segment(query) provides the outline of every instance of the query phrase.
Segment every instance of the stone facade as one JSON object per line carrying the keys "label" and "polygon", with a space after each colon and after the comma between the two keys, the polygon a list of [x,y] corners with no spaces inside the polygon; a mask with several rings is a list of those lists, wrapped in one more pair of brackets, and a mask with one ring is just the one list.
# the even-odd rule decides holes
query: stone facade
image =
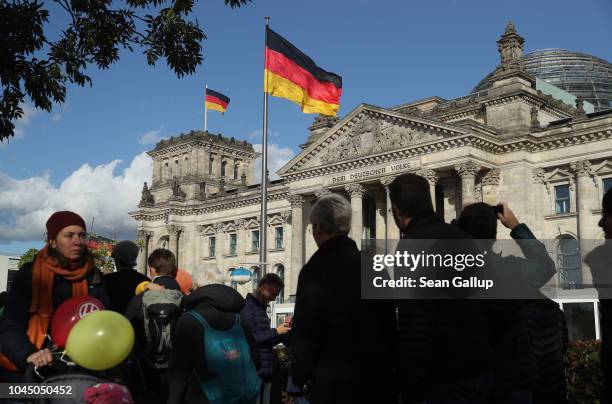
{"label": "stone facade", "polygon": [[[269,184],[267,225],[270,271],[280,271],[285,279],[285,300],[295,293],[299,270],[316,250],[308,217],[313,203],[322,195],[332,192],[344,194],[353,206],[352,237],[357,240],[364,238],[397,239],[399,234],[391,213],[387,186],[395,176],[408,172],[417,172],[429,181],[436,209],[448,221],[456,217],[464,205],[478,200],[491,204],[506,200],[520,219],[528,224],[540,239],[572,238],[599,239],[603,236],[597,225],[604,187],[612,185],[612,110],[586,114],[579,107],[564,104],[536,90],[534,78],[525,73],[517,61],[522,52],[523,40],[511,25],[498,42],[503,66],[494,75],[492,89],[452,100],[433,97],[392,108],[383,108],[362,104],[341,119],[317,118],[300,153],[278,171],[280,179]],[[226,274],[238,265],[257,269],[260,192],[258,185],[252,185],[254,159],[257,155],[248,143],[200,132],[193,133],[159,143],[150,154],[155,161],[152,187],[143,189],[142,202],[132,216],[138,221],[144,256],[154,248],[165,246],[178,253],[179,266],[191,271],[198,280],[208,271],[219,270]],[[243,293],[252,288],[251,283],[238,287]],[[499,226],[500,237],[509,237],[509,233]]]}

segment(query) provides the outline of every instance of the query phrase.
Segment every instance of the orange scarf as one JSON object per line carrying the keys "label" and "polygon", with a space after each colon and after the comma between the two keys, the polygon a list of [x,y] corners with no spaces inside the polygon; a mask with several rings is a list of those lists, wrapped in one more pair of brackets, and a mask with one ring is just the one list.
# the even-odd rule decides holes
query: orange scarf
{"label": "orange scarf", "polygon": [[[55,275],[61,276],[72,283],[72,296],[88,296],[88,283],[86,277],[92,266],[88,261],[83,267],[70,270],[65,268],[57,267],[54,259],[48,255],[48,244],[37,255],[33,266],[32,283],[32,300],[29,312],[30,316],[27,333],[29,341],[38,349],[42,348],[53,313],[53,284]],[[10,370],[18,370],[6,357],[0,357],[0,365]]]}

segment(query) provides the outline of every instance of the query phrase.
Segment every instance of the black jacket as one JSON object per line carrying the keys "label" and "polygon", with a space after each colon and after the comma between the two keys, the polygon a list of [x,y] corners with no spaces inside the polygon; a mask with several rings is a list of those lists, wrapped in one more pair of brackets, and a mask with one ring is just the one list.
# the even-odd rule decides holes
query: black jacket
{"label": "black jacket", "polygon": [[[143,299],[144,292],[134,296],[128,306],[125,312],[125,317],[131,322],[135,332],[135,344],[134,349],[138,355],[143,354],[142,349],[146,344],[146,336],[144,328]],[[180,291],[180,287],[176,280],[169,276],[157,276],[152,282],[163,286],[167,289],[177,290]]]}
{"label": "black jacket", "polygon": [[[388,383],[392,381],[391,355],[377,355],[375,366],[372,355],[379,348],[385,349],[390,345],[388,338],[377,341],[367,338],[373,333],[380,333],[379,320],[392,318],[392,311],[376,313],[377,306],[361,306],[360,285],[361,258],[355,242],[346,236],[338,236],[323,243],[299,273],[291,339],[291,374],[295,383],[299,385],[309,382],[310,399],[313,404],[330,403],[386,402],[391,389],[381,387],[382,378]],[[375,389],[378,397],[372,401]]]}
{"label": "black jacket", "polygon": [[104,276],[104,279],[110,303],[109,309],[122,314],[125,313],[128,306],[135,294],[135,289],[142,281],[151,281],[148,277],[132,269],[121,269],[116,272]]}
{"label": "black jacket", "polygon": [[248,293],[245,301],[245,305],[241,312],[242,318],[247,321],[251,328],[258,348],[261,364],[257,374],[263,379],[268,380],[272,376],[274,357],[273,346],[281,343],[286,343],[287,335],[278,335],[277,331],[270,326],[271,323],[266,311],[267,307],[252,294]]}
{"label": "black jacket", "polygon": [[[490,336],[490,326],[484,301],[474,300],[432,300],[421,299],[417,300],[398,300],[398,376],[401,393],[405,400],[422,399],[433,392],[437,385],[458,382],[462,380],[491,373],[492,369],[492,350]],[[430,212],[415,215],[402,235],[402,239],[471,239],[469,235],[456,227],[446,223],[436,213]]]}
{"label": "black jacket", "polygon": [[[185,313],[178,320],[174,327],[172,339],[173,346],[167,375],[169,387],[168,404],[189,403],[208,403],[197,380],[206,381],[207,375],[204,340],[205,336],[203,326],[189,314]],[[185,311],[194,310],[202,316],[210,326],[220,330],[230,329],[235,323],[235,315],[241,311],[244,306],[245,302],[241,295],[233,289],[224,285],[213,284],[201,287],[185,297],[183,302]],[[256,367],[259,368],[259,356],[254,338],[249,325],[241,316],[241,325],[251,350],[251,355]]]}
{"label": "black jacket", "polygon": [[[3,353],[20,369],[25,368],[27,357],[38,349],[29,342],[27,335],[28,324],[30,316],[29,311],[32,299],[32,281],[33,261],[22,266],[15,278],[10,290],[4,314],[0,320],[0,347]],[[102,274],[97,268],[92,268],[87,277],[89,287],[88,291],[89,295],[98,299],[107,307],[109,303],[106,291],[103,283]],[[72,283],[61,276],[55,276],[53,287],[53,307],[54,311],[65,301],[72,297]]]}
{"label": "black jacket", "polygon": [[[492,337],[494,352],[494,362],[496,390],[501,393],[516,390],[529,390],[537,384],[538,370],[533,351],[532,336],[530,331],[526,305],[524,300],[517,298],[505,300],[493,300],[488,302],[492,326]],[[508,276],[518,280],[521,289],[514,289],[515,293],[523,290],[528,296],[541,295],[539,289],[550,280],[555,273],[555,264],[548,254],[545,245],[536,240],[533,234],[526,225],[521,223],[514,228],[510,234],[514,240],[530,240],[526,242],[518,242],[525,257],[505,256],[489,252],[488,264],[500,269],[508,270]],[[563,371],[561,358],[557,358],[555,367],[561,366],[561,376]],[[556,313],[552,317],[557,318]]]}

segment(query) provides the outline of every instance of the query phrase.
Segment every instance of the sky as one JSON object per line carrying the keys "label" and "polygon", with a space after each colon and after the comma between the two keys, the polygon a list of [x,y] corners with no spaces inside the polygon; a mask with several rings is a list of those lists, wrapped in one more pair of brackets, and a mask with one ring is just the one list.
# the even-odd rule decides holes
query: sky
{"label": "sky", "polygon": [[[144,180],[150,183],[152,162],[146,153],[160,139],[203,128],[203,94],[205,85],[232,98],[225,116],[209,110],[208,130],[248,141],[260,149],[262,128],[264,16],[271,16],[270,27],[289,40],[324,69],[343,76],[340,118],[363,102],[387,108],[434,95],[449,99],[465,95],[500,62],[496,42],[510,19],[525,39],[525,52],[548,48],[559,48],[591,54],[612,62],[612,3],[608,0],[462,0],[409,1],[405,0],[256,0],[240,9],[232,9],[219,0],[199,0],[190,18],[196,19],[208,37],[203,42],[204,61],[192,75],[178,79],[161,59],[153,68],[147,64],[141,49],[121,52],[121,60],[104,72],[91,65],[87,71],[93,82],[91,87],[68,86],[66,103],[54,106],[52,113],[36,110],[28,99],[24,105],[25,116],[17,122],[16,137],[0,143],[0,252],[20,253],[31,247],[41,248],[46,219],[56,210],[73,210],[81,214],[95,233],[118,239],[135,238],[136,224],[127,213],[136,209]],[[299,152],[315,116],[304,114],[291,101],[270,97],[269,109],[269,167],[272,174]],[[47,29],[51,38],[66,26],[67,17],[46,0],[51,16]]]}

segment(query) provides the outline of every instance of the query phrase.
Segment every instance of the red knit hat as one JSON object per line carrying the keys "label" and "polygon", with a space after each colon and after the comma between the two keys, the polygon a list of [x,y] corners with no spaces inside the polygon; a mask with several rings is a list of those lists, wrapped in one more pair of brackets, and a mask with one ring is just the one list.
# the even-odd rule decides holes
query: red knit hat
{"label": "red knit hat", "polygon": [[73,212],[69,211],[60,211],[52,214],[48,220],[46,224],[47,232],[47,240],[54,239],[60,231],[64,228],[72,225],[76,225],[81,227],[86,231],[86,226],[85,222],[81,216]]}

